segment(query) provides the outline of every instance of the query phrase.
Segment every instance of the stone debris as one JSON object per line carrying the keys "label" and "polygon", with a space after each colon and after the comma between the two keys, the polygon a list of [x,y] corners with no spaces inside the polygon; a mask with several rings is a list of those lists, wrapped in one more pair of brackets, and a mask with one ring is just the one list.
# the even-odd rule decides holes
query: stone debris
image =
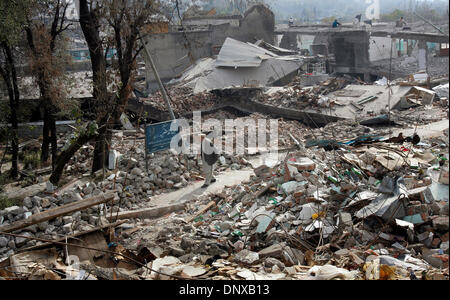
{"label": "stone debris", "polygon": [[[216,102],[215,97],[210,93],[206,92],[194,94],[193,89],[188,87],[173,86],[168,90],[169,98],[173,111],[179,116],[181,116],[188,112],[193,111],[199,111],[213,107]],[[147,98],[140,98],[140,100],[147,104],[148,104],[161,111],[166,111],[166,104],[162,96],[160,90],[151,95]]]}
{"label": "stone debris", "polygon": [[335,104],[325,96],[333,92],[344,89],[348,84],[358,84],[362,82],[348,76],[338,78],[332,78],[317,85],[312,87],[302,87],[301,78],[297,77],[289,84],[281,90],[270,93],[261,94],[255,99],[259,102],[275,106],[279,106],[299,110],[303,110],[308,108],[321,107],[328,107]]}

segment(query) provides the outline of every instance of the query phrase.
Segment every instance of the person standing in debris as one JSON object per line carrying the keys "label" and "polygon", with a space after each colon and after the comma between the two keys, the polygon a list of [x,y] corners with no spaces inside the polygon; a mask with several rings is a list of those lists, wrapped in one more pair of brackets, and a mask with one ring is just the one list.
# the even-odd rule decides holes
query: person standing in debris
{"label": "person standing in debris", "polygon": [[403,27],[407,25],[407,24],[403,17],[401,17],[400,20],[397,21],[396,26],[397,27]]}
{"label": "person standing in debris", "polygon": [[340,23],[336,20],[335,19],[332,25],[333,28],[337,28],[343,24]]}
{"label": "person standing in debris", "polygon": [[359,27],[361,23],[362,14],[358,14],[360,15],[355,16],[354,25],[355,27]]}
{"label": "person standing in debris", "polygon": [[289,22],[289,26],[293,26],[294,25],[294,21],[293,17],[290,17]]}
{"label": "person standing in debris", "polygon": [[207,138],[205,134],[201,134],[201,151],[203,170],[205,178],[205,182],[202,188],[206,188],[212,183],[217,182],[213,175],[214,170],[214,166],[218,159],[219,158],[218,151],[214,146],[213,142],[208,138]]}

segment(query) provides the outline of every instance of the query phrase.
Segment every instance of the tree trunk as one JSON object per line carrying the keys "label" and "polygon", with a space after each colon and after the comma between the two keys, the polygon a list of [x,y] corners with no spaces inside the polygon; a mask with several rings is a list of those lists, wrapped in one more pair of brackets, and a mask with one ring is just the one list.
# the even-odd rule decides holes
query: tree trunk
{"label": "tree trunk", "polygon": [[109,126],[104,126],[110,122],[108,112],[111,108],[110,100],[107,91],[107,84],[106,61],[102,41],[99,32],[99,24],[98,11],[94,8],[90,7],[87,0],[79,0],[80,18],[80,25],[89,48],[93,75],[93,96],[96,100],[96,104],[97,122],[101,128],[98,136],[96,140],[93,160],[92,173],[93,173],[104,167],[108,156],[104,154],[109,152],[109,147],[111,139],[107,134]]}
{"label": "tree trunk", "polygon": [[13,179],[18,177],[18,153],[19,149],[18,132],[18,120],[17,113],[19,102],[20,97],[17,80],[17,75],[13,55],[9,44],[4,40],[1,45],[5,54],[5,65],[0,65],[0,73],[7,87],[9,100],[10,112],[9,120],[12,126],[11,133],[12,166],[11,168],[10,175]]}
{"label": "tree trunk", "polygon": [[95,142],[94,154],[93,157],[92,174],[101,169],[107,166],[108,162],[108,157],[110,148],[109,146],[111,143],[111,134],[107,134],[108,131],[105,130],[104,132],[100,133]]}
{"label": "tree trunk", "polygon": [[53,169],[54,171],[57,158],[57,136],[56,125],[56,121],[52,113],[50,113],[49,122],[51,123],[49,124],[50,130],[50,138],[52,154],[52,171]]}
{"label": "tree trunk", "polygon": [[44,114],[43,123],[44,121],[43,128],[43,140],[41,150],[41,162],[43,163],[48,161],[49,157],[50,133],[49,118],[47,109],[44,109]]}
{"label": "tree trunk", "polygon": [[14,103],[14,101],[10,101],[11,117],[11,121],[12,127],[11,134],[12,164],[10,176],[14,179],[18,177],[18,154],[19,150],[18,131],[17,106]]}
{"label": "tree trunk", "polygon": [[74,141],[71,144],[67,149],[63,150],[57,158],[55,162],[53,171],[51,176],[49,180],[52,184],[56,186],[59,182],[63,173],[65,166],[80,148],[94,138],[97,135],[93,134],[91,135],[87,133],[82,134]]}

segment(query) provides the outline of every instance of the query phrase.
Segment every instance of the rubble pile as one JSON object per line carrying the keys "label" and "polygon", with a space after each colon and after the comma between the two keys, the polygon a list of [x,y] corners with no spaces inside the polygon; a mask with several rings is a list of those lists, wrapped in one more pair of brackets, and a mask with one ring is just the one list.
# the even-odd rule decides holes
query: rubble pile
{"label": "rubble pile", "polygon": [[259,95],[255,100],[262,103],[277,106],[299,110],[302,110],[308,108],[331,106],[334,101],[325,96],[331,93],[343,89],[349,84],[354,83],[358,83],[357,81],[347,76],[344,77],[334,77],[313,87],[302,87],[300,82],[300,77],[296,77],[290,84],[280,89],[275,88],[273,92],[270,91],[267,93]]}
{"label": "rubble pile", "polygon": [[[105,194],[113,191],[115,195],[113,205],[99,205],[80,212],[28,227],[19,233],[46,239],[56,239],[66,235],[86,231],[108,222],[105,217],[113,212],[117,212],[140,209],[148,206],[152,196],[170,192],[187,186],[189,182],[203,180],[201,159],[194,155],[179,156],[167,151],[149,155],[148,160],[149,171],[146,171],[144,140],[137,140],[134,145],[134,138],[127,139],[121,134],[113,138],[113,143],[118,162],[117,169],[105,170],[105,179],[102,178],[102,171],[97,172],[95,180],[86,182],[79,180],[65,192],[53,195],[41,194],[31,197],[26,197],[23,201],[23,206],[14,206],[0,211],[0,226],[7,225],[17,221],[29,218],[33,215],[84,199]],[[90,177],[90,172],[94,147],[90,145],[86,145],[74,156],[66,168],[67,173],[75,177]],[[0,256],[9,256],[17,249],[30,247],[36,245],[35,241],[18,238],[6,238],[2,237],[0,245]],[[238,170],[248,166],[249,162],[245,158],[224,154],[220,159],[215,171],[218,174],[227,170]]]}
{"label": "rubble pile", "polygon": [[[313,148],[290,154],[276,167],[261,166],[255,170],[255,175],[250,180],[189,204],[184,212],[155,222],[153,227],[132,236],[123,236],[122,243],[139,252],[144,247],[151,249],[158,248],[159,258],[152,263],[173,275],[182,275],[185,267],[200,268],[198,278],[223,279],[405,279],[413,278],[448,279],[448,148],[438,147],[433,153],[423,147],[404,144],[402,148],[411,146],[411,160],[421,158],[418,168],[406,163],[392,170],[371,159],[359,165],[351,160],[352,152],[358,152],[356,147],[352,151],[338,150],[337,154],[320,148]],[[368,152],[361,152],[360,159]]]}
{"label": "rubble pile", "polygon": [[305,141],[312,138],[317,140],[326,139],[334,139],[344,141],[352,140],[360,136],[363,136],[369,134],[376,134],[380,136],[387,136],[390,129],[379,129],[375,130],[367,126],[361,125],[357,122],[350,120],[344,120],[339,122],[334,123],[330,123],[322,128],[315,128],[310,131],[308,135],[305,136]]}
{"label": "rubble pile", "polygon": [[[409,74],[413,74],[420,71],[419,63],[417,58],[413,56],[402,57],[394,58],[391,65],[389,59],[385,59],[377,61],[372,64],[372,68],[376,71],[383,73],[389,73],[390,68],[392,65],[392,73],[397,77],[408,76]],[[441,76],[448,76],[449,72],[449,57],[442,57],[433,55],[429,55],[427,59],[428,63],[427,69],[430,75],[434,77]]]}
{"label": "rubble pile", "polygon": [[[194,94],[192,88],[179,86],[174,86],[168,89],[168,94],[171,105],[174,112],[179,115],[183,115],[184,113],[192,111],[201,110],[214,106],[215,100],[213,95],[207,92],[205,92]],[[167,106],[159,90],[147,98],[140,98],[147,103],[151,103],[154,107],[162,111],[166,110]]]}

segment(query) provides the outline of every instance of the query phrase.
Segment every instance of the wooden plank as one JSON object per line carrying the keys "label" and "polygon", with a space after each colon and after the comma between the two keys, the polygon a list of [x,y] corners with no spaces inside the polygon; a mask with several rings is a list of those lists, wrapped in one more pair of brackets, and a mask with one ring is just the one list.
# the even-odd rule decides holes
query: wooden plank
{"label": "wooden plank", "polygon": [[[112,228],[114,228],[126,222],[128,220],[121,220],[114,223],[112,223],[98,227],[92,229],[87,231],[81,232],[78,233],[67,237],[67,238],[69,240],[78,237],[82,236],[111,227]],[[42,244],[23,249],[19,250],[17,253],[39,249],[45,248],[51,246],[56,242],[65,242],[66,238],[66,237],[62,237],[62,238],[57,239],[52,242]]]}
{"label": "wooden plank", "polygon": [[56,208],[48,210],[38,214],[33,215],[27,219],[18,221],[12,224],[0,227],[0,232],[12,232],[21,229],[25,228],[32,225],[41,223],[62,216],[86,209],[90,207],[94,206],[110,201],[114,200],[114,194],[109,194],[97,196],[92,198],[75,202]]}
{"label": "wooden plank", "polygon": [[117,220],[126,219],[131,219],[140,218],[145,219],[158,218],[170,213],[182,210],[185,208],[185,203],[176,204],[167,206],[149,208],[131,211],[127,211],[116,213],[111,214],[113,215],[107,215],[106,217],[108,221],[112,222]]}
{"label": "wooden plank", "polygon": [[361,107],[353,101],[351,101],[350,104],[354,106],[356,109],[360,111],[364,109]]}
{"label": "wooden plank", "polygon": [[211,201],[196,213],[192,216],[185,219],[185,222],[188,223],[192,222],[195,219],[199,216],[206,212],[216,205],[215,201]]}

